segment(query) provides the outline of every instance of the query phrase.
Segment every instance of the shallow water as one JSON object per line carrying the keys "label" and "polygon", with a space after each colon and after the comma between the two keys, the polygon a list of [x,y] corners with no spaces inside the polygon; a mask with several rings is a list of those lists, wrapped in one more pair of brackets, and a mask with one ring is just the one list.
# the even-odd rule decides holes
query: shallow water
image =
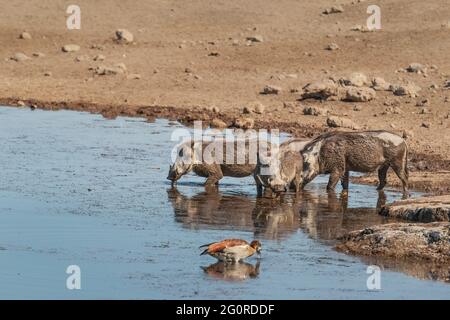
{"label": "shallow water", "polygon": [[[0,257],[0,298],[107,298],[276,299],[321,298],[325,299],[446,298],[450,297],[450,284],[416,278],[410,275],[427,278],[434,277],[424,266],[400,262],[378,262],[381,268],[381,290],[371,291],[366,286],[368,264],[373,262],[333,251],[334,239],[343,232],[385,222],[375,211],[379,195],[373,187],[352,184],[348,202],[324,192],[325,178],[316,179],[300,196],[287,195],[279,200],[256,200],[252,178],[238,179],[226,178],[222,181],[219,193],[208,192],[201,186],[202,178],[187,175],[174,190],[166,180],[172,142],[169,137],[174,129],[182,126],[164,120],[148,123],[139,119],[120,118],[115,120],[107,120],[98,115],[67,111],[38,111],[2,107],[0,111]],[[261,239],[263,246],[262,259],[251,258],[244,264],[226,268],[208,256],[199,256],[199,245],[229,237]],[[66,285],[66,267],[77,264],[81,269],[81,290],[67,290]],[[387,202],[399,198],[399,192],[386,192]]]}

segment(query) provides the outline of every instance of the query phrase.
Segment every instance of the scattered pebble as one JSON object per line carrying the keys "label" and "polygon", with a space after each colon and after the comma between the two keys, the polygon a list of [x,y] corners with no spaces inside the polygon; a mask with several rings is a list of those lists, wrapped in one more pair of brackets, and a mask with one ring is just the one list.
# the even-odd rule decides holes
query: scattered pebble
{"label": "scattered pebble", "polygon": [[30,33],[26,32],[22,32],[19,37],[21,39],[28,40],[32,39],[32,37]]}
{"label": "scattered pebble", "polygon": [[63,52],[76,52],[80,50],[80,46],[75,44],[67,44],[63,46],[62,49]]}
{"label": "scattered pebble", "polygon": [[134,37],[132,33],[129,31],[125,29],[119,29],[115,31],[116,40],[117,42],[126,44],[130,43],[134,41]]}
{"label": "scattered pebble", "polygon": [[282,88],[278,86],[272,85],[266,85],[261,92],[261,94],[279,94],[282,90]]}
{"label": "scattered pebble", "polygon": [[16,53],[10,58],[13,60],[17,62],[20,62],[25,61],[31,59],[28,56],[23,53],[19,52],[17,53]]}

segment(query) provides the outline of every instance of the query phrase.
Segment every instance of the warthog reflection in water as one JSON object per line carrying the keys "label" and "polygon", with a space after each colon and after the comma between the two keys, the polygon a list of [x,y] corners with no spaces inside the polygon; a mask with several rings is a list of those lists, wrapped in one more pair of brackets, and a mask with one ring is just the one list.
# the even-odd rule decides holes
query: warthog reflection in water
{"label": "warthog reflection in water", "polygon": [[[167,189],[169,201],[173,207],[176,221],[189,228],[204,229],[236,230],[253,232],[255,239],[280,240],[294,234],[298,229],[302,229],[313,238],[323,240],[334,240],[346,232],[355,230],[382,223],[385,219],[376,213],[376,208],[347,208],[347,196],[339,197],[332,193],[316,193],[304,190],[295,196],[294,194],[283,194],[280,198],[272,199],[262,198],[256,199],[249,195],[242,195],[228,194],[215,191],[199,193],[191,197],[187,197],[174,188]],[[386,196],[381,191],[378,205],[382,204]]]}

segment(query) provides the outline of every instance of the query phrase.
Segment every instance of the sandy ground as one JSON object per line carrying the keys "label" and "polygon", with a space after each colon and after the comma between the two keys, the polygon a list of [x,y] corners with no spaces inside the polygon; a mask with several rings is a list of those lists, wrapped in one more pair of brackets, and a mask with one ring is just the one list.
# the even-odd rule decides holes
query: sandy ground
{"label": "sandy ground", "polygon": [[[66,108],[100,112],[109,117],[121,114],[145,116],[151,118],[161,116],[188,122],[198,119],[209,121],[217,117],[229,124],[247,107],[259,102],[266,107],[261,114],[252,113],[247,115],[255,119],[255,127],[279,128],[303,136],[311,136],[330,129],[326,124],[327,116],[306,116],[302,111],[305,105],[319,106],[338,116],[347,117],[363,129],[388,129],[401,134],[405,129],[410,133],[411,167],[417,171],[435,171],[450,170],[450,90],[444,87],[450,73],[450,28],[446,24],[450,19],[450,7],[447,0],[402,0],[370,1],[381,7],[382,29],[374,32],[351,31],[354,25],[366,25],[368,2],[347,0],[335,1],[254,0],[207,1],[77,0],[81,10],[81,30],[67,30],[66,25],[66,1],[46,0],[2,1],[0,15],[0,103],[15,105],[20,101],[46,108]],[[299,100],[299,90],[309,82],[348,75],[353,72],[362,72],[369,77],[381,77],[392,83],[412,82],[422,88],[418,97],[398,97],[387,91],[378,91],[375,100],[360,103],[336,101]],[[100,66],[110,67],[123,62],[128,70],[123,74],[98,76],[94,70]],[[131,44],[119,44],[114,41],[115,31],[120,28],[128,29],[135,36]],[[412,63],[420,63],[428,67],[425,74],[397,72]],[[260,95],[264,85],[275,85],[282,89],[279,94]],[[321,12],[337,3],[343,6],[344,12],[326,15]],[[77,44],[82,48],[77,52],[63,53],[61,47],[67,44]],[[31,58],[19,63],[10,59],[18,51]],[[247,37],[262,36],[263,42],[247,42]],[[339,50],[325,50],[330,43],[338,44]],[[18,38],[25,30],[33,37],[29,39]],[[97,55],[104,55],[105,61],[93,61]],[[33,57],[38,51],[46,56]]]}

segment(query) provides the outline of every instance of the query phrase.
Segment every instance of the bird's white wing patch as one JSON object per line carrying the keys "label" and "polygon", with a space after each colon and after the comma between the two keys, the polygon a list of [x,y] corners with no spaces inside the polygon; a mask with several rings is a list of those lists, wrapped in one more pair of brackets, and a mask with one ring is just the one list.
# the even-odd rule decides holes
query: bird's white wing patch
{"label": "bird's white wing patch", "polygon": [[240,254],[247,251],[248,249],[248,245],[238,245],[236,246],[228,247],[223,250],[226,253],[236,254]]}

